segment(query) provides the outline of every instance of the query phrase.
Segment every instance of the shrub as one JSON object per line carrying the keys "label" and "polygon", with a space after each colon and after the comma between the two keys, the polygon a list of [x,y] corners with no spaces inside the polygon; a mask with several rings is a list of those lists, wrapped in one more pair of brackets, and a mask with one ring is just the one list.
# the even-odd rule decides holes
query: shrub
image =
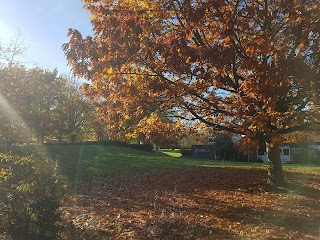
{"label": "shrub", "polygon": [[212,141],[213,141],[209,151],[210,151],[211,159],[214,155],[214,159],[217,160],[233,160],[234,145],[233,144],[232,139],[229,135],[225,134],[217,134],[213,137]]}
{"label": "shrub", "polygon": [[304,164],[320,164],[320,151],[317,149],[298,148],[296,149],[292,149],[291,152],[291,160],[293,163]]}
{"label": "shrub", "polygon": [[190,149],[180,149],[180,151],[183,157],[184,156],[191,157],[192,155],[192,150]]}
{"label": "shrub", "polygon": [[41,145],[30,145],[24,144],[26,145],[15,146],[11,146],[6,149],[0,148],[0,152],[3,153],[9,153],[18,156],[28,156],[32,155],[37,154],[39,157],[44,159],[46,155],[45,150],[45,148]]}
{"label": "shrub", "polygon": [[59,228],[58,223],[60,219],[60,215],[58,209],[60,205],[60,201],[64,194],[65,188],[65,183],[58,173],[56,164],[49,160],[34,156],[20,156],[8,154],[0,154],[0,224],[6,233],[14,240],[45,240],[58,239],[58,235]]}

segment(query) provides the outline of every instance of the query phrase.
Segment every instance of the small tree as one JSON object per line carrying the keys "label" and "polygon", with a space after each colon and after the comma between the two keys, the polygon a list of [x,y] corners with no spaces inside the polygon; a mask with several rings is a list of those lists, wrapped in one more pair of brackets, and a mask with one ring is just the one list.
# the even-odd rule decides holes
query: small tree
{"label": "small tree", "polygon": [[8,43],[0,43],[0,65],[2,60],[3,65],[10,67],[18,63],[16,59],[17,57],[18,56],[23,54],[27,49],[24,44],[24,40],[21,34],[19,30],[11,39]]}
{"label": "small tree", "polygon": [[232,139],[229,135],[225,134],[217,134],[213,137],[212,148],[211,146],[211,151],[213,150],[215,156],[220,160],[231,160],[233,156],[234,149],[234,145],[233,144]]}
{"label": "small tree", "polygon": [[89,99],[85,97],[80,88],[79,84],[75,78],[67,77],[59,77],[59,98],[55,107],[52,111],[52,116],[53,124],[51,130],[52,134],[58,137],[59,141],[63,138],[68,138],[71,142],[75,143],[79,139],[80,135],[89,129],[87,128],[93,127],[93,122],[92,111],[94,111],[93,106]]}

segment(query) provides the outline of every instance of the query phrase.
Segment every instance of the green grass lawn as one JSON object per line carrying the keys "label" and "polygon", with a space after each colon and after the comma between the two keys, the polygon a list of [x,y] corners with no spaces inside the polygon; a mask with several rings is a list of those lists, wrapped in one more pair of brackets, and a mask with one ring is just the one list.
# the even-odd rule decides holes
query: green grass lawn
{"label": "green grass lawn", "polygon": [[51,146],[47,146],[46,150],[48,154],[59,161],[63,174],[71,178],[78,177],[89,177],[124,174],[136,172],[160,171],[188,168],[192,166],[205,167],[225,167],[250,168],[266,168],[266,164],[260,163],[233,162],[223,161],[217,161],[189,158],[191,157],[182,157],[180,152],[176,150],[164,150],[149,152],[145,152],[129,148],[125,148],[109,146],[89,146],[69,145],[64,146],[55,145]]}
{"label": "green grass lawn", "polygon": [[[81,177],[86,178],[92,178],[98,176],[102,176],[123,174],[127,174],[131,172],[161,171],[173,169],[181,169],[191,167],[191,166],[212,168],[217,167],[232,167],[246,169],[267,169],[267,164],[263,163],[237,162],[207,160],[181,156],[180,150],[163,149],[158,151],[146,152],[130,148],[126,148],[110,146],[78,145],[47,145],[44,147],[27,146],[19,147],[13,147],[13,152],[31,152],[36,148],[41,149],[48,157],[58,160],[62,173],[71,180]],[[303,172],[314,173],[320,171],[320,166],[305,165],[297,164],[283,164],[284,171],[295,172]]]}
{"label": "green grass lawn", "polygon": [[145,152],[129,148],[124,148],[109,146],[81,146],[77,145],[73,146],[48,146],[46,149],[47,153],[54,158],[58,159],[63,173],[69,177],[75,177],[75,174],[84,176],[85,177],[91,177],[104,175],[111,175],[126,174],[133,172],[156,170],[162,171],[168,169],[185,167],[195,163],[193,160],[184,158],[174,158],[160,152]]}
{"label": "green grass lawn", "polygon": [[182,157],[182,155],[179,149],[172,149],[174,150],[170,149],[163,149],[159,150],[159,151],[169,156],[179,158],[177,157]]}

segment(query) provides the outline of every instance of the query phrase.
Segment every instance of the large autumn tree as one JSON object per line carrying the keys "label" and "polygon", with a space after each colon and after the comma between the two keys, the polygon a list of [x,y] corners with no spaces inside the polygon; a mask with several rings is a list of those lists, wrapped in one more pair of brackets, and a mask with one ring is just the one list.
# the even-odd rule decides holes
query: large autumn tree
{"label": "large autumn tree", "polygon": [[74,73],[92,82],[85,87],[87,95],[98,97],[101,102],[100,111],[102,119],[106,120],[109,133],[124,132],[139,125],[146,118],[174,109],[177,117],[194,120],[205,124],[212,129],[244,135],[242,142],[258,146],[259,142],[266,142],[269,155],[269,183],[279,186],[285,184],[279,153],[279,145],[285,141],[285,134],[301,130],[319,130],[319,34],[320,26],[318,0],[313,0],[185,0],[84,0],[84,7],[90,12],[94,35],[83,38],[80,32],[74,29],[69,30],[70,41],[63,46],[65,53]]}

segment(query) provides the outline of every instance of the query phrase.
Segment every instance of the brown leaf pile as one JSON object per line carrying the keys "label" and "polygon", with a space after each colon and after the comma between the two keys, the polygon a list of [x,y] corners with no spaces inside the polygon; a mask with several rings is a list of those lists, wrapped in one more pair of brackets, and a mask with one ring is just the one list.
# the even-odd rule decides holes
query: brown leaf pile
{"label": "brown leaf pile", "polygon": [[320,214],[320,174],[297,173],[291,172],[286,173],[289,184],[289,191],[267,192],[260,189],[266,181],[267,173],[262,169],[214,168],[194,167],[189,169],[174,171],[130,173],[131,174],[108,177],[102,177],[91,182],[81,183],[65,198],[62,209],[65,219],[69,224],[63,237],[67,239],[259,239],[315,239],[319,238]]}

